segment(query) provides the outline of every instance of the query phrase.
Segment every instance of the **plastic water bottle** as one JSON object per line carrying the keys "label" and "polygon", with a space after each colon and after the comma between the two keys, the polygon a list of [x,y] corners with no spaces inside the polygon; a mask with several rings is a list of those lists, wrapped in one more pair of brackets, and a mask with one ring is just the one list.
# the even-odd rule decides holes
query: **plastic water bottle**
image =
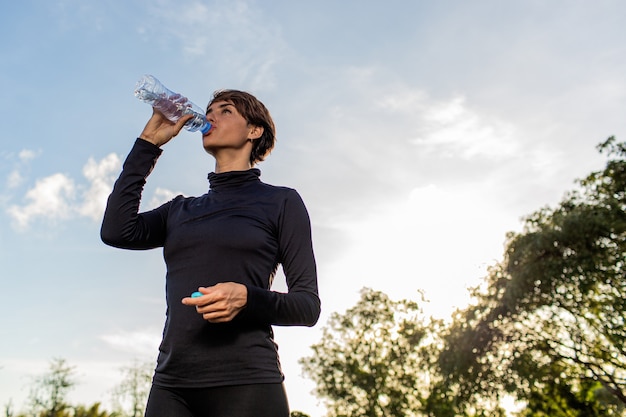
{"label": "plastic water bottle", "polygon": [[151,75],[144,75],[137,83],[135,88],[134,95],[139,99],[149,104],[162,113],[170,121],[175,122],[185,115],[192,114],[195,116],[187,122],[184,127],[191,132],[200,131],[205,134],[211,129],[211,125],[206,118],[205,112],[198,106],[190,101],[185,97],[168,89],[157,79]]}

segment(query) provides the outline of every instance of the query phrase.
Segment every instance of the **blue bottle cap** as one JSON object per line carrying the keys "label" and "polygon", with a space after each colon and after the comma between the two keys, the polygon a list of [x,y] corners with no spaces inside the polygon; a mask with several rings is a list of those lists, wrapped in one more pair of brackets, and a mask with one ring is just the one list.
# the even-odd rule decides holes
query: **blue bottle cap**
{"label": "blue bottle cap", "polygon": [[211,123],[207,122],[200,130],[203,135],[209,132],[212,127]]}

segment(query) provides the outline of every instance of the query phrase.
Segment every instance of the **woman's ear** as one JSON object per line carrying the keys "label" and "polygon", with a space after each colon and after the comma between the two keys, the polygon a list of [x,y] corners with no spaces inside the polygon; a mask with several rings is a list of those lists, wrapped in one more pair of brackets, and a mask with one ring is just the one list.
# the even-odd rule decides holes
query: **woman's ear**
{"label": "woman's ear", "polygon": [[262,126],[258,126],[252,125],[249,132],[248,139],[251,140],[255,140],[260,138],[264,132],[264,128]]}

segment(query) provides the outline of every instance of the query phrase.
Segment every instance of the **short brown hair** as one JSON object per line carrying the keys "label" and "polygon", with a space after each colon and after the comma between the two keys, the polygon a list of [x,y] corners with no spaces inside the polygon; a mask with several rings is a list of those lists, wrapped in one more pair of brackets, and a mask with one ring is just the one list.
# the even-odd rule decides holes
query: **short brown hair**
{"label": "short brown hair", "polygon": [[252,95],[246,92],[237,90],[227,89],[214,92],[213,97],[207,106],[207,110],[214,102],[223,101],[228,101],[232,102],[237,110],[245,119],[251,125],[263,127],[263,133],[261,137],[253,142],[253,148],[250,157],[250,163],[253,165],[263,160],[269,155],[275,144],[275,126],[272,118],[268,110],[262,102]]}

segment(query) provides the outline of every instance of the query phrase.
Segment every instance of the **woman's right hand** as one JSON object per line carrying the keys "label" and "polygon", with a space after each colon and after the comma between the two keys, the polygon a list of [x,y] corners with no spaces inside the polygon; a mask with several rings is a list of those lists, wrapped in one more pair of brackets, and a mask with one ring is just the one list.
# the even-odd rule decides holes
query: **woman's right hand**
{"label": "woman's right hand", "polygon": [[139,137],[140,138],[156,145],[160,147],[168,142],[179,133],[184,126],[186,122],[193,118],[193,115],[186,115],[182,117],[175,123],[174,123],[169,120],[159,111],[153,108],[153,113]]}

